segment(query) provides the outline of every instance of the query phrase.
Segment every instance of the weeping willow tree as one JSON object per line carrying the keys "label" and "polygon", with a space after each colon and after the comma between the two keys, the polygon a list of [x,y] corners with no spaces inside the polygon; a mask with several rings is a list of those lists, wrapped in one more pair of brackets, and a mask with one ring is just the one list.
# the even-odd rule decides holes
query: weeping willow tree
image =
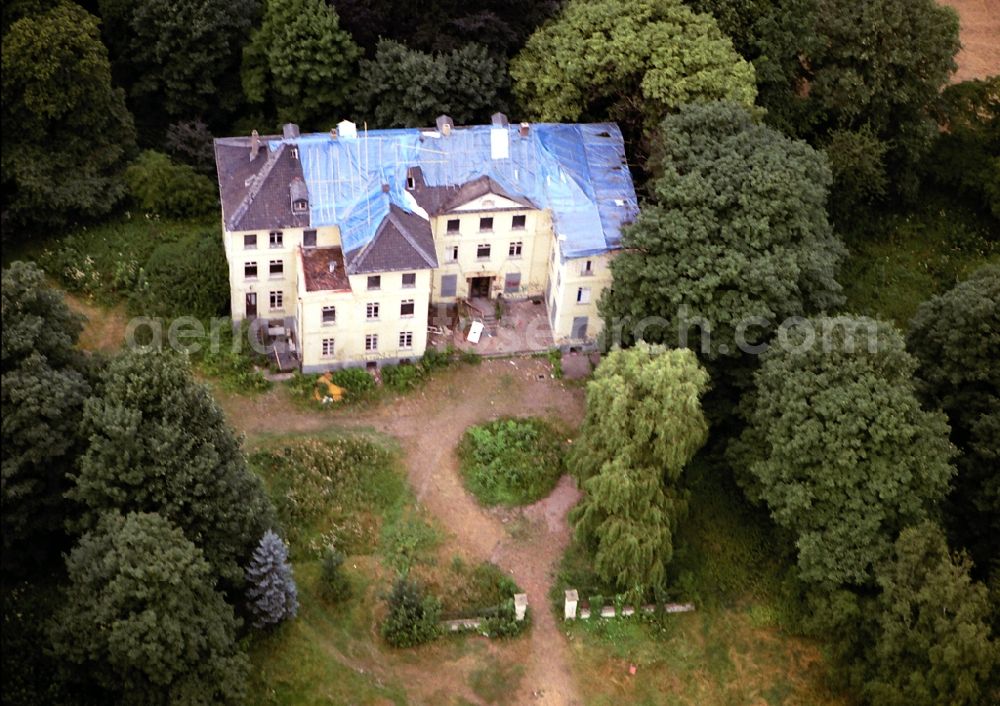
{"label": "weeping willow tree", "polygon": [[686,494],[678,484],[685,465],[707,440],[708,425],[699,402],[710,380],[690,349],[670,350],[640,342],[635,348],[613,351],[603,359],[587,389],[587,412],[579,440],[571,454],[570,466],[581,482],[585,495],[572,516],[578,538],[593,552],[596,574],[632,596],[641,597],[664,586],[665,569],[673,554],[672,536],[677,522],[686,510]]}

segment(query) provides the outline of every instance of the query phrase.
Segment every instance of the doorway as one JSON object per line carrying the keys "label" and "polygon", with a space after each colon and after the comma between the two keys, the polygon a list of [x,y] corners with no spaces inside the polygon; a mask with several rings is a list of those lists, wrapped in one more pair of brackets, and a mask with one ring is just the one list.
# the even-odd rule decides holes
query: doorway
{"label": "doorway", "polygon": [[246,295],[245,305],[246,313],[246,318],[255,318],[257,314],[257,296],[255,292],[248,292]]}
{"label": "doorway", "polygon": [[493,277],[474,277],[471,278],[469,290],[470,298],[474,298],[479,297],[488,299],[490,296],[490,292]]}

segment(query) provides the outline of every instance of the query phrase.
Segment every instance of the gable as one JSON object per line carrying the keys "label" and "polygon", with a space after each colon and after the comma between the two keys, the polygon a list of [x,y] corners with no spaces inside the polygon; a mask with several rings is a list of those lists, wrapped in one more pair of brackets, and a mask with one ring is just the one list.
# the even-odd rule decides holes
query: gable
{"label": "gable", "polygon": [[528,207],[524,204],[492,193],[477,197],[461,205],[452,206],[448,211],[449,212],[487,211],[491,210],[512,209],[524,209]]}

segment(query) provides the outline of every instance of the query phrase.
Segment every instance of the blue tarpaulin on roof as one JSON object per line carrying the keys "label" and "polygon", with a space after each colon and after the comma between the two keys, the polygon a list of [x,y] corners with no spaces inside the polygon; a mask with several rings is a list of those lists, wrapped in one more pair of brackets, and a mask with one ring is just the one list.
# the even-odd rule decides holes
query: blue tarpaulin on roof
{"label": "blue tarpaulin on roof", "polygon": [[[409,211],[418,210],[404,188],[408,167],[419,166],[428,186],[457,186],[486,174],[512,194],[522,196],[552,212],[554,229],[563,257],[584,257],[619,247],[621,224],[632,220],[638,211],[635,192],[625,159],[622,135],[615,124],[532,124],[527,136],[522,137],[516,125],[504,127],[482,126],[454,128],[446,138],[435,130],[409,129],[359,131],[356,138],[317,133],[270,142],[272,151],[282,142],[297,144],[310,199],[312,226],[339,225],[345,253],[364,246],[372,239],[391,202]],[[506,138],[508,150],[494,151]],[[387,194],[381,185],[388,184]]]}

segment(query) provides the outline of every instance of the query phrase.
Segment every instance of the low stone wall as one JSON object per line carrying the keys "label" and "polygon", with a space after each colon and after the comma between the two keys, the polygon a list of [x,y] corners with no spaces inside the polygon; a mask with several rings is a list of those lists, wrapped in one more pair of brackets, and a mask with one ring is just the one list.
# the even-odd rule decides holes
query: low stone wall
{"label": "low stone wall", "polygon": [[[589,619],[592,614],[591,609],[578,606],[579,602],[578,591],[574,589],[565,590],[564,620]],[[651,614],[660,610],[666,613],[676,613],[691,612],[695,610],[695,606],[690,603],[679,604],[674,602],[663,605],[661,610],[660,606],[654,604],[641,606],[639,609],[642,613]],[[623,606],[619,615],[614,605],[602,606],[599,610],[599,617],[604,618],[627,617],[634,615],[637,610],[632,606]]]}
{"label": "low stone wall", "polygon": [[[443,621],[439,624],[443,632],[478,631],[486,620],[484,617],[473,617]],[[514,594],[515,621],[522,622],[525,618],[528,603],[526,593]]]}

